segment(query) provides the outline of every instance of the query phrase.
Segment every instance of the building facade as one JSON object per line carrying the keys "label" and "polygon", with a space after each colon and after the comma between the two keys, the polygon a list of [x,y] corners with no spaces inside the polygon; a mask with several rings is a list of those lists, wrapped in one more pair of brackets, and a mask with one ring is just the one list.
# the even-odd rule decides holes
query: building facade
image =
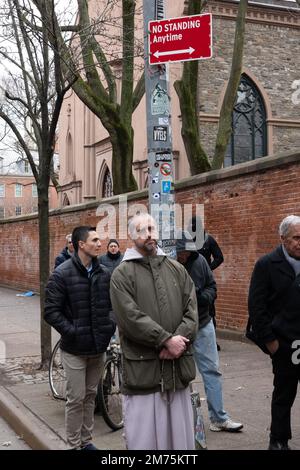
{"label": "building facade", "polygon": [[[38,201],[37,186],[34,177],[31,175],[19,174],[9,175],[0,174],[0,219],[4,219],[12,217],[35,213],[38,211]],[[49,192],[49,207],[52,209],[57,207],[57,194],[54,187],[50,187]]]}
{"label": "building facade", "polygon": [[[300,56],[298,52],[300,41],[300,10],[295,2],[283,0],[250,0],[247,15],[246,34],[244,52],[243,71],[232,119],[233,134],[225,156],[224,167],[277,153],[300,149]],[[65,99],[62,109],[59,130],[60,182],[59,203],[61,207],[104,198],[112,194],[113,183],[111,177],[111,146],[109,138],[99,119],[88,110],[71,90]],[[238,1],[232,0],[212,0],[208,2],[207,10],[213,13],[213,59],[199,62],[199,116],[201,140],[209,158],[213,157],[221,106],[230,72]],[[175,180],[191,175],[181,136],[181,123],[179,103],[173,85],[174,81],[181,76],[182,64],[170,64],[170,85],[173,145],[175,168]],[[133,127],[135,131],[133,168],[135,177],[140,189],[147,187],[146,126],[145,98],[143,98],[133,116]],[[165,0],[167,17],[177,17],[186,14],[186,6],[184,0]],[[91,0],[91,9],[95,0]]]}
{"label": "building facade", "polygon": [[[37,186],[28,159],[15,149],[11,143],[4,141],[0,159],[0,219],[8,218],[30,214],[38,212],[38,201]],[[50,182],[48,195],[49,199],[49,208],[54,209],[58,207],[58,199],[57,192],[53,184]],[[38,168],[38,153],[36,147],[25,137],[37,168]],[[54,169],[56,176],[58,171],[58,157],[56,152],[53,157]]]}

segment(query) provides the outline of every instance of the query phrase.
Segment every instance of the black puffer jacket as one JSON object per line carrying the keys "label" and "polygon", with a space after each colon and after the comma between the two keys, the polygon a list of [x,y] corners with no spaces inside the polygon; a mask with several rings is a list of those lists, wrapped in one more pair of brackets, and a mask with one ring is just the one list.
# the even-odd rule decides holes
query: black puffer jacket
{"label": "black puffer jacket", "polygon": [[74,254],[71,258],[61,265],[52,273],[46,287],[45,310],[44,319],[62,335],[61,349],[75,355],[92,355],[101,353],[105,351],[115,330],[115,323],[110,317],[111,306],[109,292],[110,275],[106,268],[101,266],[97,259],[93,259],[93,267],[89,279],[87,270],[82,264],[78,255]]}
{"label": "black puffer jacket", "polygon": [[65,247],[58,256],[57,256],[55,260],[55,264],[54,268],[55,268],[67,260],[71,258],[71,256],[69,252],[67,247]]}
{"label": "black puffer jacket", "polygon": [[118,251],[117,255],[111,255],[109,252],[104,255],[102,255],[98,258],[100,263],[107,267],[111,274],[112,274],[114,270],[121,262],[123,258],[123,255],[119,252]]}

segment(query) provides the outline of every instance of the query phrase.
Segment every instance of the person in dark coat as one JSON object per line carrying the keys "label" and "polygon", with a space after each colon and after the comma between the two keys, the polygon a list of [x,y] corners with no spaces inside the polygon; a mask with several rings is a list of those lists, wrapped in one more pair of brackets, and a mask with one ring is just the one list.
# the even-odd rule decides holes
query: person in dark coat
{"label": "person in dark coat", "polygon": [[106,268],[100,266],[98,259],[101,243],[98,235],[94,228],[87,226],[81,226],[74,229],[72,235],[72,240],[74,248],[74,255],[56,268],[50,277],[46,289],[44,319],[61,334],[61,347],[63,364],[66,374],[67,385],[66,390],[67,399],[66,406],[66,427],[67,441],[72,449],[96,450],[92,442],[95,400],[98,384],[104,365],[106,349],[115,330],[115,324],[110,315],[111,305],[109,292],[110,274]]}
{"label": "person in dark coat", "polygon": [[68,259],[70,259],[74,252],[74,249],[72,241],[72,234],[68,234],[66,237],[67,246],[66,244],[66,246],[56,258],[55,260],[55,264],[54,269]]}
{"label": "person in dark coat", "polygon": [[203,256],[197,252],[196,246],[189,232],[180,230],[177,234],[176,248],[178,261],[184,265],[195,285],[198,308],[198,318],[199,326],[197,335],[193,345],[195,362],[202,377],[206,395],[210,421],[210,430],[216,432],[220,431],[237,432],[243,428],[243,424],[238,422],[234,422],[224,410],[223,403],[222,380],[222,375],[219,369],[219,359],[217,349],[215,331],[211,317],[209,312],[210,306],[215,300],[217,292],[216,284],[211,270],[207,262]]}
{"label": "person in dark coat", "polygon": [[291,409],[295,399],[300,375],[299,343],[300,333],[300,217],[291,215],[282,220],[279,229],[281,244],[272,252],[260,258],[256,263],[252,274],[249,292],[249,319],[251,323],[253,332],[258,341],[265,345],[267,351],[271,357],[274,377],[271,407],[271,422],[269,450],[289,450],[288,441],[292,438],[291,427]]}
{"label": "person in dark coat", "polygon": [[[202,242],[199,249],[197,243],[201,243],[199,239],[198,241],[195,235],[194,239],[198,249],[198,253],[202,255],[206,260],[211,270],[213,271],[221,265],[224,261],[223,253],[217,242],[212,235],[203,230],[202,222],[199,217],[193,216],[191,223],[191,229],[192,233],[197,234],[201,231],[200,238]],[[214,326],[216,330],[216,315],[215,304],[213,301],[210,307],[210,316],[212,317]],[[219,344],[217,344],[217,349],[220,350]]]}
{"label": "person in dark coat", "polygon": [[112,275],[113,270],[122,262],[123,256],[121,252],[120,253],[119,242],[115,239],[110,239],[107,245],[107,253],[103,255],[102,254],[99,258],[100,263],[107,267]]}

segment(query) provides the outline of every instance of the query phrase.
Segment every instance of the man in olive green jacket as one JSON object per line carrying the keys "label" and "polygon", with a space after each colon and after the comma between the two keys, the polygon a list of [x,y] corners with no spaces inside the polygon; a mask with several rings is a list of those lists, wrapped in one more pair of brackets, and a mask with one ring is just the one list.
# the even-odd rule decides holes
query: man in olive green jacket
{"label": "man in olive green jacket", "polygon": [[129,450],[145,449],[156,450],[194,449],[193,417],[188,383],[195,378],[195,367],[191,347],[197,332],[197,302],[193,283],[187,272],[178,262],[167,257],[157,245],[157,230],[153,218],[148,214],[141,214],[130,220],[129,232],[134,246],[126,251],[122,262],[112,275],[111,284],[111,299],[119,329],[123,358],[123,375],[122,386],[126,443]]}

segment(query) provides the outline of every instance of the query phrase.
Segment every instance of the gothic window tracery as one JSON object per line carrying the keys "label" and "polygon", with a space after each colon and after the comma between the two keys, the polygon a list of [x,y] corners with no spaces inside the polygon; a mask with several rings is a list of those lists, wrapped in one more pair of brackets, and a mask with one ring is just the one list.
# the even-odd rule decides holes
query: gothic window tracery
{"label": "gothic window tracery", "polygon": [[247,75],[242,75],[237,94],[236,102],[234,108],[232,118],[232,135],[224,159],[224,167],[226,167],[255,159],[267,155],[267,149],[266,111],[262,96],[253,81]]}
{"label": "gothic window tracery", "polygon": [[102,197],[105,198],[113,196],[113,186],[110,172],[108,168],[107,168],[105,172],[105,174],[103,180]]}

